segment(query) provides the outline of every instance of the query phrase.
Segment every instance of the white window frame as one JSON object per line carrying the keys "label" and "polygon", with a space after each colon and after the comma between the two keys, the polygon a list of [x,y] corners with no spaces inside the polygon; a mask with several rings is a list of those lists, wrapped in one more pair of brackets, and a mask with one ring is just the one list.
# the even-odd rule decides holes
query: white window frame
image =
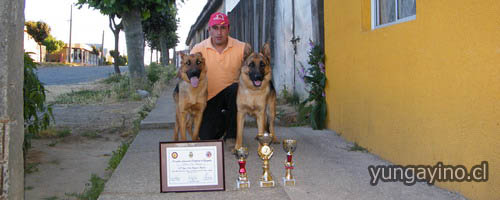
{"label": "white window frame", "polygon": [[377,24],[381,23],[378,21],[380,20],[379,15],[379,1],[381,0],[371,0],[371,17],[372,21],[371,26],[372,30],[375,29],[382,28],[396,24],[402,23],[414,20],[416,19],[416,12],[415,15],[409,16],[399,19],[398,18],[398,0],[394,0],[395,2],[395,14],[396,20],[392,22],[380,25]]}

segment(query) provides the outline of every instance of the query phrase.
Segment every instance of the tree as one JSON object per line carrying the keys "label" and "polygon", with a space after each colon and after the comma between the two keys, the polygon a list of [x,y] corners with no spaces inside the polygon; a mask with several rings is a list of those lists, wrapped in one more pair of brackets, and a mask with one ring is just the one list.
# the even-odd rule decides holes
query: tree
{"label": "tree", "polygon": [[42,46],[41,48],[42,43],[50,34],[51,29],[50,28],[45,22],[40,21],[36,22],[32,21],[27,21],[29,22],[25,22],[25,26],[26,24],[28,34],[33,37],[36,42],[40,45],[40,62],[42,62]]}
{"label": "tree", "polygon": [[158,12],[169,9],[174,6],[175,0],[128,0],[124,1],[108,0],[78,0],[77,6],[78,4],[81,8],[85,3],[90,7],[100,10],[100,12],[106,15],[114,15],[121,16],[124,30],[126,38],[127,50],[129,56],[129,69],[132,81],[132,87],[140,89],[144,89],[147,80],[145,75],[144,60],[144,37],[141,22],[144,19],[151,17],[151,11]]}
{"label": "tree", "polygon": [[[119,22],[121,23],[116,24],[115,19],[115,15],[118,19],[120,17],[114,14],[110,14],[112,15],[109,15],[109,26],[113,33],[115,38],[115,47],[114,51],[118,52],[118,55],[117,53],[115,58],[113,55],[114,60],[118,60],[119,52],[118,48],[119,46],[119,34],[122,29],[123,29],[123,25],[121,21]],[[117,62],[115,62],[114,67],[115,73],[117,74],[121,74],[121,72],[119,66]]]}
{"label": "tree", "polygon": [[51,35],[49,35],[42,43],[46,48],[49,53],[57,52],[61,50],[65,45],[64,41],[58,40]]}
{"label": "tree", "polygon": [[160,47],[161,55],[161,63],[166,66],[169,62],[169,49],[175,47],[178,42],[178,37],[176,34],[178,20],[176,18],[176,12],[177,12],[175,7],[172,7],[168,10],[151,12],[151,17],[147,19],[143,20],[142,24],[145,35],[145,39],[148,41],[148,45],[153,44]]}
{"label": "tree", "polygon": [[123,55],[119,55],[119,52],[118,51],[110,50],[110,55],[112,55],[114,60],[114,65],[119,66],[123,66],[127,64],[128,62],[128,57]]}
{"label": "tree", "polygon": [[100,53],[100,50],[95,46],[97,45],[91,45],[92,51],[91,53],[97,55],[101,54]]}

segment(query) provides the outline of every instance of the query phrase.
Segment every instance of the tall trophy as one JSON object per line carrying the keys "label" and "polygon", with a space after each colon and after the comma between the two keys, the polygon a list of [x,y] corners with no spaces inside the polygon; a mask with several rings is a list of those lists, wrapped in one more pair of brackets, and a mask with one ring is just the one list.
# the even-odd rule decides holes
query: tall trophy
{"label": "tall trophy", "polygon": [[258,149],[258,153],[259,157],[263,160],[263,173],[261,178],[260,179],[260,187],[273,187],[275,186],[275,182],[272,177],[270,170],[269,161],[273,154],[273,148],[269,146],[270,142],[272,141],[272,137],[269,133],[265,133],[257,136],[260,144]]}
{"label": "tall trophy", "polygon": [[292,169],[294,169],[294,167],[295,163],[292,160],[293,153],[296,149],[296,140],[289,139],[285,139],[284,141],[283,139],[283,148],[284,150],[287,154],[287,162],[286,160],[285,165],[286,173],[284,178],[283,176],[283,185],[286,186],[295,186],[296,181],[292,174]]}
{"label": "tall trophy", "polygon": [[235,155],[238,160],[239,168],[239,176],[237,180],[236,179],[237,187],[238,189],[249,188],[250,186],[250,182],[248,178],[246,168],[245,169],[246,162],[246,158],[247,158],[249,153],[247,148],[245,147],[240,147],[240,148],[236,150]]}

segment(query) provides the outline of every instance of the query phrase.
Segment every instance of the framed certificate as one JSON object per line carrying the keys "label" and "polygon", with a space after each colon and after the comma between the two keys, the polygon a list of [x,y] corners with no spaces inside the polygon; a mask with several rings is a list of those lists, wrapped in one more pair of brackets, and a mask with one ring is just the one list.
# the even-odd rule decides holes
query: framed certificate
{"label": "framed certificate", "polygon": [[201,191],[210,191],[225,190],[224,158],[223,149],[223,144],[222,140],[208,140],[204,141],[193,141],[171,142],[159,142],[160,162],[160,182],[161,192],[178,192]]}

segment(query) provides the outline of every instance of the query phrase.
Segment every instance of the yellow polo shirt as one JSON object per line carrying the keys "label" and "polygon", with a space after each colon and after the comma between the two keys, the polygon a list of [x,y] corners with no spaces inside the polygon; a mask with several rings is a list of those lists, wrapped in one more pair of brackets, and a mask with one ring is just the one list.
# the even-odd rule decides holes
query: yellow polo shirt
{"label": "yellow polo shirt", "polygon": [[217,51],[211,42],[211,37],[195,45],[190,52],[191,54],[199,52],[203,55],[207,69],[208,87],[208,100],[215,96],[225,88],[234,83],[239,81],[239,77],[244,55],[245,43],[233,38],[228,37],[228,42],[227,46],[222,53],[217,52]]}

